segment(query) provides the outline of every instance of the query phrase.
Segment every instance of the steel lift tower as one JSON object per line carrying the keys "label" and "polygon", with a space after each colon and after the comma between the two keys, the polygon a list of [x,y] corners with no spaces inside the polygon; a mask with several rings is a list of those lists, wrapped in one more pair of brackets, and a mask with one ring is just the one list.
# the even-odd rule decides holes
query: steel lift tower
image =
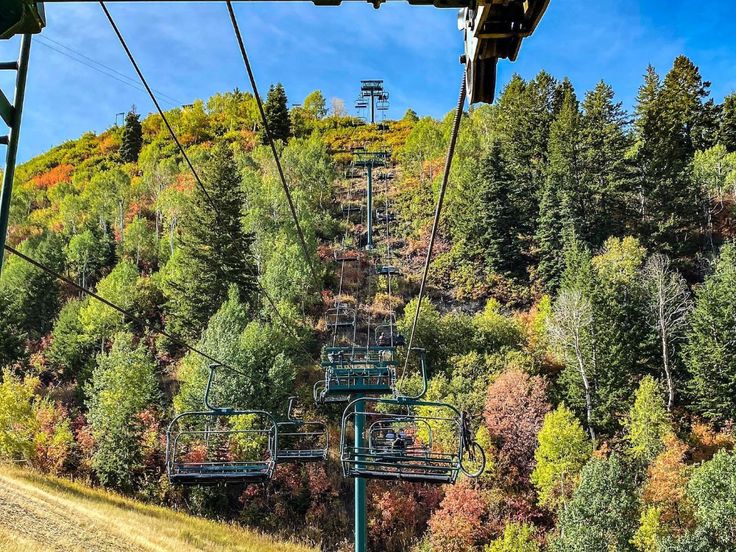
{"label": "steel lift tower", "polygon": [[384,90],[383,80],[362,80],[360,93],[355,107],[359,109],[367,107],[370,109],[370,123],[375,124],[375,113],[376,109],[384,111],[388,108],[389,93]]}

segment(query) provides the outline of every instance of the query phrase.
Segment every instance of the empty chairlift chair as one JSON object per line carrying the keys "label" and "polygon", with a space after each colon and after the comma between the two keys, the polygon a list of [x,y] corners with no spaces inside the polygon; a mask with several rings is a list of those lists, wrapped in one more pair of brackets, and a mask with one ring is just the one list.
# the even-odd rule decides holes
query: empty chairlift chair
{"label": "empty chairlift chair", "polygon": [[297,397],[290,397],[288,403],[287,420],[278,423],[278,438],[277,463],[294,463],[324,461],[327,457],[329,442],[329,438],[326,424],[321,421],[306,421],[294,415],[294,405]]}
{"label": "empty chairlift chair", "polygon": [[416,349],[420,354],[425,387],[418,397],[377,398],[373,397],[355,399],[348,404],[342,417],[341,434],[341,460],[344,476],[351,477],[443,484],[454,483],[461,471],[470,477],[478,477],[485,469],[485,456],[483,450],[472,438],[468,417],[450,404],[419,400],[426,390],[426,371],[423,360],[424,352]]}
{"label": "empty chairlift chair", "polygon": [[212,406],[209,396],[217,366],[212,364],[204,396],[205,410],[184,412],[173,419],[166,432],[166,465],[168,477],[172,483],[194,485],[209,485],[223,483],[253,483],[265,481],[272,477],[277,457],[278,427],[271,413],[259,410],[245,410]]}

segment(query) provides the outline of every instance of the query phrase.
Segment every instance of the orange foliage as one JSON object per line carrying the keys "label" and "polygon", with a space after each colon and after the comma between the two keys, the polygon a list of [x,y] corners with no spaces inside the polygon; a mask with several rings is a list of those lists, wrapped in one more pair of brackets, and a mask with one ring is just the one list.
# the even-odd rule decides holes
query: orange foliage
{"label": "orange foliage", "polygon": [[114,135],[110,134],[110,135],[100,137],[100,140],[98,146],[102,154],[105,155],[118,151],[120,147],[120,142]]}
{"label": "orange foliage", "polygon": [[696,422],[692,425],[690,437],[690,444],[692,448],[692,456],[694,462],[703,462],[711,459],[717,451],[725,448],[731,450],[734,446],[734,438],[732,432],[732,427],[728,426],[717,432],[709,424],[702,422]]}
{"label": "orange foliage", "polygon": [[63,164],[55,167],[43,174],[35,177],[33,181],[34,186],[41,189],[49,189],[57,185],[62,182],[70,182],[74,167],[68,164]]}
{"label": "orange foliage", "polygon": [[439,505],[442,499],[442,490],[437,487],[406,483],[390,484],[376,482],[369,487],[370,495],[369,528],[369,549],[382,550],[386,552],[400,552],[409,549],[412,542],[423,533],[431,514]]}
{"label": "orange foliage", "polygon": [[643,498],[645,502],[659,507],[661,512],[661,520],[666,523],[674,524],[678,527],[682,527],[690,521],[689,507],[686,503],[686,487],[689,475],[689,470],[685,460],[688,450],[688,446],[671,433],[664,438],[665,450],[654,459],[648,469],[647,479],[643,489]]}

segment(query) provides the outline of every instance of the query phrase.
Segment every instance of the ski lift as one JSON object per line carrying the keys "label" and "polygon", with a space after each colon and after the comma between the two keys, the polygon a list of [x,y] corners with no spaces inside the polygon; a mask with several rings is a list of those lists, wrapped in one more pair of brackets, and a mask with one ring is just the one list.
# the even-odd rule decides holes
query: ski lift
{"label": "ski lift", "polygon": [[328,328],[334,331],[343,331],[347,329],[354,329],[356,324],[356,318],[357,314],[355,309],[350,307],[344,303],[336,303],[335,306],[326,310],[325,315],[326,324]]}
{"label": "ski lift", "polygon": [[374,331],[376,345],[380,347],[388,347],[393,348],[403,346],[406,344],[406,339],[398,330],[396,324],[396,318],[394,313],[392,313],[386,317],[382,323],[377,325]]}
{"label": "ski lift", "polygon": [[329,438],[326,424],[321,421],[306,421],[294,415],[294,405],[297,398],[292,396],[288,400],[287,420],[278,423],[278,436],[277,463],[297,463],[322,461],[326,460],[329,446]]}
{"label": "ski lift", "polygon": [[395,390],[397,361],[394,357],[394,350],[386,347],[353,347],[327,347],[323,349],[321,364],[325,374],[324,379],[315,383],[314,390],[314,397],[316,403],[335,402],[345,402],[355,393],[378,395],[393,394]]}
{"label": "ski lift", "polygon": [[168,426],[166,436],[166,461],[167,475],[172,483],[188,485],[209,485],[221,483],[252,483],[266,481],[272,477],[277,458],[278,427],[272,415],[266,411],[225,408],[212,405],[209,396],[214,380],[215,370],[221,365],[213,364],[210,368],[209,378],[204,393],[205,410],[184,412],[175,417]]}
{"label": "ski lift", "polygon": [[356,262],[360,261],[360,254],[357,250],[344,248],[345,249],[335,249],[334,254],[335,261],[340,262]]}
{"label": "ski lift", "polygon": [[400,275],[399,269],[395,266],[391,264],[387,264],[383,265],[377,265],[376,270],[376,274],[380,276],[396,276]]}
{"label": "ski lift", "polygon": [[427,381],[424,350],[412,349],[419,353],[423,387],[419,395],[412,397],[399,395],[393,398],[367,397],[356,398],[347,405],[342,418],[340,455],[343,472],[346,477],[352,477],[440,484],[454,483],[461,472],[472,478],[478,477],[485,470],[485,455],[483,449],[472,437],[468,416],[450,404],[420,400],[427,390]]}
{"label": "ski lift", "polygon": [[390,222],[394,222],[396,219],[396,214],[390,211],[376,211],[376,221],[380,224],[385,224]]}

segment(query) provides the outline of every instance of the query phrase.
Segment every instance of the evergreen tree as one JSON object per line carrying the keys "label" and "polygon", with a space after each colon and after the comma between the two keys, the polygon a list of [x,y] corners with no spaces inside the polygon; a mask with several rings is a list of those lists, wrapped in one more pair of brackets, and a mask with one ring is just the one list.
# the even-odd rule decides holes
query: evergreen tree
{"label": "evergreen tree", "polygon": [[479,177],[480,201],[480,215],[478,219],[479,227],[471,230],[469,235],[476,239],[488,265],[496,272],[508,275],[523,276],[522,248],[517,234],[519,217],[515,204],[515,187],[513,177],[504,158],[500,144],[494,141],[488,155],[483,161]]}
{"label": "evergreen tree", "polygon": [[[290,127],[290,120],[287,97],[283,86],[280,82],[275,85],[272,85],[269,89],[266,101],[264,104],[264,109],[270,133],[273,140],[281,140],[286,142],[291,134]],[[263,143],[267,145],[267,138],[265,134],[265,130],[262,130],[261,137]]]}
{"label": "evergreen tree", "polygon": [[709,83],[703,81],[696,66],[687,57],[679,56],[675,61],[672,69],[661,83],[653,68],[649,68],[638,97],[636,128],[636,159],[640,217],[639,234],[653,248],[679,258],[690,252],[696,243],[693,239],[700,223],[699,216],[700,194],[697,186],[692,184],[691,161],[696,150],[711,146],[715,132],[715,109],[711,100],[707,100]]}
{"label": "evergreen tree", "polygon": [[569,85],[564,88],[563,97],[557,116],[550,128],[548,147],[548,170],[540,204],[538,225],[536,230],[537,254],[539,260],[538,275],[548,291],[556,291],[563,268],[563,242],[565,233],[572,231],[585,241],[587,240],[588,202],[586,191],[582,188],[582,179],[580,153],[581,137],[580,116],[576,99],[572,87]]}
{"label": "evergreen tree", "polygon": [[736,152],[736,92],[725,97],[722,108],[720,127],[718,137],[718,142],[727,148],[727,152]]}
{"label": "evergreen tree", "polygon": [[143,144],[142,127],[140,120],[140,116],[137,112],[134,105],[126,116],[122,136],[122,140],[120,148],[120,157],[124,163],[133,163],[137,161]]}
{"label": "evergreen tree", "polygon": [[586,232],[582,235],[594,247],[599,247],[610,236],[621,237],[630,219],[629,197],[631,184],[631,170],[626,157],[627,151],[630,147],[630,140],[627,131],[627,119],[621,103],[615,103],[613,89],[601,80],[592,91],[587,93],[582,104],[580,162],[581,181],[580,186],[585,192],[588,205],[585,214],[585,224]]}
{"label": "evergreen tree", "polygon": [[637,527],[637,501],[632,479],[620,457],[615,454],[606,459],[592,459],[582,470],[580,483],[566,507],[561,512],[558,525],[560,533],[552,542],[551,550],[555,552],[625,552],[633,550],[631,540]]}
{"label": "evergreen tree", "polygon": [[165,291],[171,316],[170,323],[172,330],[190,337],[195,337],[226,298],[229,286],[234,285],[242,302],[249,302],[255,289],[255,269],[250,261],[252,238],[244,232],[241,221],[241,212],[244,201],[239,174],[229,147],[222,142],[213,147],[203,173],[203,180],[209,195],[209,200],[198,187],[195,192],[188,208],[182,213],[180,247],[169,262]]}
{"label": "evergreen tree", "polygon": [[736,326],[734,322],[736,318],[736,247],[730,243],[723,246],[714,271],[697,291],[695,305],[690,320],[690,329],[684,349],[685,365],[691,376],[689,387],[693,408],[708,419],[720,422],[736,419]]}

